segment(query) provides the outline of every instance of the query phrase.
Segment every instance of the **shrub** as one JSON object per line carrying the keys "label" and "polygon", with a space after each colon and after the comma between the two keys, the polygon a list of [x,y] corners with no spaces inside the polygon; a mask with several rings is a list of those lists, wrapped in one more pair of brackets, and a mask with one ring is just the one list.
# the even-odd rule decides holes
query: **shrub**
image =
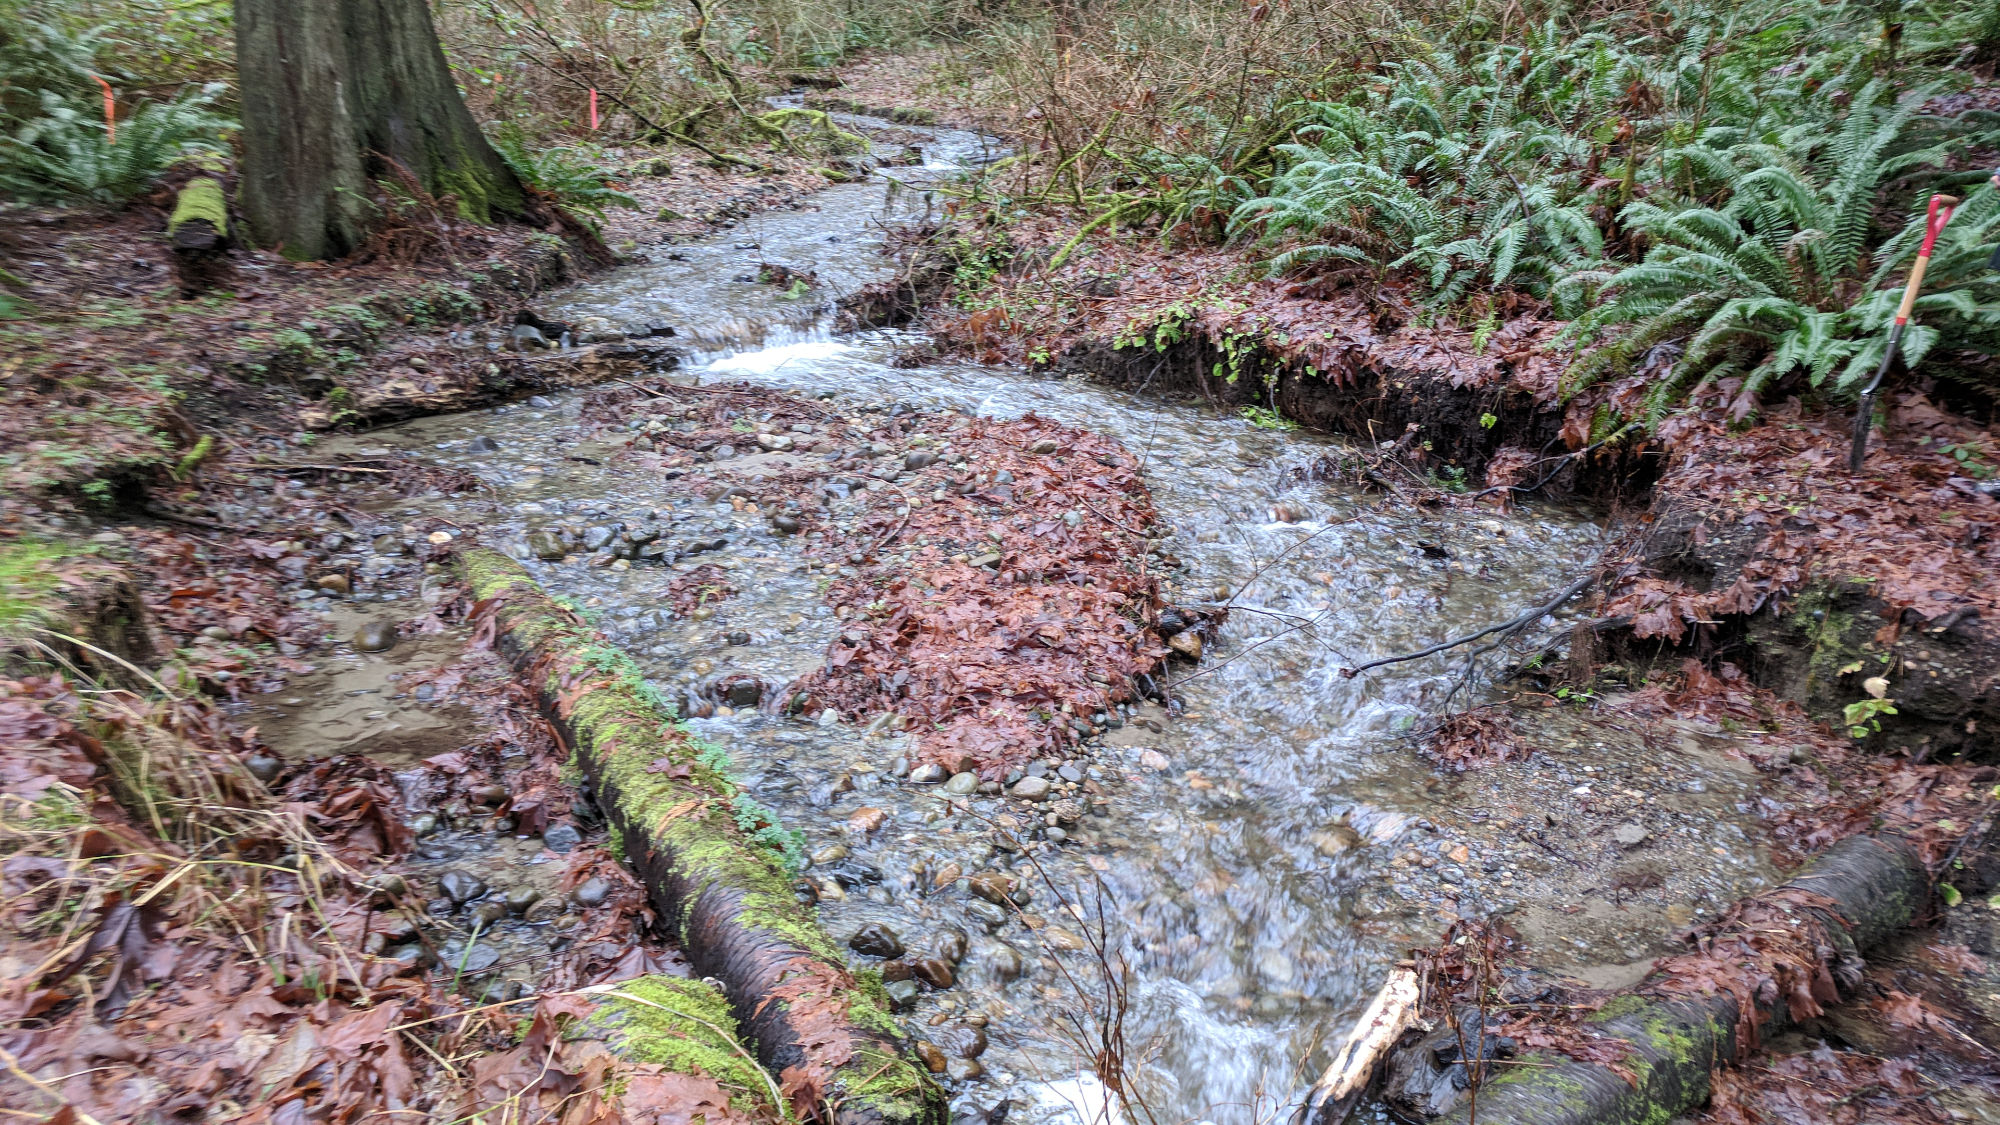
{"label": "shrub", "polygon": [[[1908,151],[1898,144],[1926,90],[1889,103],[1884,86],[1873,82],[1854,95],[1852,109],[1831,129],[1816,123],[1798,126],[1772,143],[1748,141],[1715,152],[1721,160],[1702,163],[1726,176],[1726,202],[1712,208],[1679,201],[1633,203],[1620,216],[1626,227],[1646,237],[1651,247],[1641,263],[1579,276],[1584,289],[1597,280],[1611,296],[1574,326],[1582,339],[1615,325],[1626,329],[1573,367],[1567,388],[1574,393],[1609,371],[1627,370],[1657,347],[1670,344],[1682,354],[1648,390],[1648,416],[1654,422],[1692,386],[1726,377],[1742,377],[1736,410],[1746,417],[1761,394],[1796,371],[1817,387],[1833,375],[1840,389],[1865,380],[1881,357],[1880,323],[1899,298],[1895,290],[1868,291],[1886,279],[1889,262],[1867,277],[1867,247],[1872,219],[1883,186],[1944,157],[1941,145]],[[1908,337],[1906,359],[1915,363],[1935,338],[1935,329],[1924,329]],[[1932,289],[1925,310],[1962,302]]]}
{"label": "shrub", "polygon": [[559,206],[592,220],[593,227],[602,223],[609,207],[638,207],[637,199],[613,186],[615,171],[597,161],[595,154],[580,147],[562,146],[539,148],[530,143],[522,130],[504,126],[491,137],[496,148],[521,180],[530,187],[548,194]]}
{"label": "shrub", "polygon": [[166,103],[147,103],[118,123],[116,143],[112,143],[97,106],[82,108],[51,91],[42,93],[42,113],[0,136],[0,192],[31,202],[89,202],[114,206],[146,191],[161,174],[184,159],[227,149],[223,138],[235,123],[211,110],[220,88],[211,86],[183,94]]}

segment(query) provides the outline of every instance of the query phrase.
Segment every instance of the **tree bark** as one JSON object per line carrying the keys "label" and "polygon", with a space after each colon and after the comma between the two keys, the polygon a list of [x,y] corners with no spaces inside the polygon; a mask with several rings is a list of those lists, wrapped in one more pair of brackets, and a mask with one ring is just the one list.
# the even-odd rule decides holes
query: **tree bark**
{"label": "tree bark", "polygon": [[526,201],[519,181],[479,131],[451,76],[424,0],[235,0],[237,51],[244,137],[243,210],[256,240],[300,260],[336,257],[354,250],[366,237],[373,209],[367,196],[371,178],[411,179],[432,197],[453,197],[460,217],[479,222],[521,211]]}

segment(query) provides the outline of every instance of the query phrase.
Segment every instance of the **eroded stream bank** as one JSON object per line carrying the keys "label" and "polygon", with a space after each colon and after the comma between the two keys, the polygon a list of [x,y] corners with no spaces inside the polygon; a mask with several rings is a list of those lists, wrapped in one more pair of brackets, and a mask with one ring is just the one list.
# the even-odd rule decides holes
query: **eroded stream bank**
{"label": "eroded stream bank", "polygon": [[[476,490],[396,498],[359,488],[353,502],[390,535],[353,549],[356,600],[412,584],[413,574],[387,575],[399,537],[441,527],[520,557],[546,588],[591,611],[661,689],[688,702],[694,729],[728,749],[750,791],[808,838],[806,877],[828,931],[888,977],[914,1029],[929,1029],[961,1103],[984,1113],[1003,1100],[1056,1113],[1091,1096],[1065,1022],[1094,1006],[1068,980],[1090,978],[1090,938],[1100,927],[1133,972],[1124,1037],[1138,1087],[1164,1118],[1256,1121],[1287,1101],[1317,1069],[1316,1042],[1360,1007],[1390,961],[1457,915],[1507,910],[1552,966],[1588,967],[1602,981],[1660,951],[1671,928],[1774,877],[1756,825],[1762,780],[1723,725],[1694,718],[1655,723],[1549,707],[1526,720],[1524,759],[1476,774],[1441,777],[1412,756],[1405,731],[1455,686],[1456,664],[1412,664],[1349,680],[1340,669],[1512,616],[1591,564],[1604,534],[1586,515],[1549,504],[1504,515],[1407,509],[1326,476],[1348,447],[1092,385],[952,362],[908,366],[923,341],[893,330],[832,337],[824,312],[757,281],[759,263],[780,262],[843,288],[882,277],[880,184],[823,192],[815,209],[770,214],[564,294],[564,317],[681,318],[706,347],[661,381],[578,392],[326,442],[328,460],[407,455],[477,478]],[[770,496],[822,495],[830,534],[913,499],[910,452],[949,458],[965,418],[1016,419],[1029,414],[1112,438],[1137,457],[1163,537],[1149,544],[1170,602],[1234,606],[1198,665],[1174,664],[1165,685],[1179,712],[1147,703],[1071,718],[1098,732],[981,784],[923,770],[920,737],[883,714],[790,713],[787,686],[821,666],[845,628],[826,590],[860,577],[863,560],[827,556],[773,522]],[[256,717],[275,744],[321,722],[307,684]],[[408,692],[391,707],[365,726],[432,709]],[[772,410],[772,391],[790,393],[801,422]],[[997,522],[1015,515],[1003,501],[979,513]],[[563,940],[539,922],[521,940]],[[923,549],[890,536],[884,555]]]}

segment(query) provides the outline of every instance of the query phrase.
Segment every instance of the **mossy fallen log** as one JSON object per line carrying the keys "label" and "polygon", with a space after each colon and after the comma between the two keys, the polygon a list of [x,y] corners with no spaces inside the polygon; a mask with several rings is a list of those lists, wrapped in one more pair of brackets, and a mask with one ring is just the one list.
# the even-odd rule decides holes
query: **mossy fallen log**
{"label": "mossy fallen log", "polygon": [[104,558],[53,542],[23,536],[0,546],[0,670],[18,672],[45,665],[58,665],[106,683],[138,689],[148,686],[148,676],[173,650],[159,634],[130,575]]}
{"label": "mossy fallen log", "polygon": [[783,1125],[789,1121],[778,1081],[762,1067],[740,1037],[726,997],[709,981],[653,975],[541,998],[517,1046],[475,1059],[460,1119],[487,1121],[700,1121],[710,1125]]}
{"label": "mossy fallen log", "polygon": [[671,705],[640,676],[636,667],[575,614],[548,596],[518,563],[490,551],[470,551],[461,562],[485,630],[538,695],[544,714],[572,750],[627,857],[698,972],[719,980],[743,1029],[795,1108],[842,1125],[914,1125],[942,1120],[946,1106],[941,1091],[908,1057],[879,982],[850,973],[839,950],[794,893],[788,862],[798,844],[730,778],[725,755],[697,740],[676,722]]}
{"label": "mossy fallen log", "polygon": [[[1700,949],[1660,961],[1654,973],[1633,992],[1610,1000],[1585,1026],[1590,1033],[1630,1045],[1616,1069],[1550,1054],[1499,1063],[1476,1095],[1479,1125],[1631,1125],[1667,1121],[1707,1102],[1713,1072],[1766,1035],[1837,1000],[1836,981],[1858,981],[1860,953],[1899,932],[1922,914],[1931,893],[1931,878],[1917,852],[1896,836],[1853,836],[1831,847],[1783,887],[1748,898],[1722,920],[1698,931]],[[1459,1097],[1435,1119],[1453,1124],[1470,1121],[1469,1099]],[[1413,1091],[1398,1116],[1410,1117],[1425,1095]],[[1395,1105],[1398,1091],[1389,1090],[1384,1099]],[[1429,1050],[1423,1042],[1407,1051]],[[1432,1091],[1451,1085],[1430,1083]]]}
{"label": "mossy fallen log", "polygon": [[179,190],[165,230],[174,259],[175,274],[184,297],[196,296],[217,286],[231,275],[227,254],[232,239],[228,213],[228,200],[220,158],[192,161],[188,176]]}

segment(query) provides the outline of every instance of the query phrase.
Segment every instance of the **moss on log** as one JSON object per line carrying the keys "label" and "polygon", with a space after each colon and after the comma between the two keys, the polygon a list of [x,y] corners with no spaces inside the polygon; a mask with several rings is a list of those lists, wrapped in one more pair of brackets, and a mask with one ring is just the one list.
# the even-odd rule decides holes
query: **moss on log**
{"label": "moss on log", "polygon": [[461,568],[499,647],[538,694],[545,715],[569,745],[649,894],[699,972],[718,979],[765,1067],[779,1075],[788,1099],[841,1125],[913,1125],[941,1120],[945,1107],[941,1091],[904,1055],[902,1037],[879,986],[850,974],[838,949],[793,892],[788,861],[798,846],[729,776],[726,756],[677,724],[672,707],[625,656],[547,594],[518,563],[490,551],[471,551]]}
{"label": "moss on log", "polygon": [[178,193],[175,207],[169,218],[167,231],[175,249],[211,249],[228,236],[227,201],[220,181],[214,177],[200,176],[189,181]]}
{"label": "moss on log", "polygon": [[146,675],[169,657],[173,649],[161,638],[131,577],[108,560],[26,536],[0,547],[0,669],[16,671],[58,662],[107,683],[134,688],[146,687]]}
{"label": "moss on log", "polygon": [[[1695,1109],[1707,1100],[1714,1069],[1737,1058],[1739,1027],[1782,1028],[1790,1019],[1781,987],[1753,1013],[1744,1013],[1732,995],[1670,994],[1655,977],[1636,992],[1610,1001],[1591,1022],[1601,1034],[1629,1042],[1632,1050],[1623,1063],[1633,1082],[1608,1068],[1551,1055],[1531,1058],[1532,1066],[1508,1066],[1479,1089],[1476,1120],[1485,1125],[1654,1125]],[[1920,914],[1931,892],[1931,879],[1919,857],[1906,843],[1890,837],[1856,836],[1834,845],[1768,899],[1791,902],[1793,914],[1822,923],[1833,945],[1831,961],[1843,962],[1898,932]],[[1463,1102],[1442,1120],[1468,1122],[1468,1108]]]}
{"label": "moss on log", "polygon": [[566,1030],[567,1042],[598,1042],[611,1062],[603,1087],[619,1101],[639,1104],[681,1103],[684,1108],[699,1108],[712,1125],[727,1123],[777,1123],[785,1120],[779,1085],[741,1041],[726,996],[708,981],[652,975],[625,981],[593,994],[594,1010]]}

